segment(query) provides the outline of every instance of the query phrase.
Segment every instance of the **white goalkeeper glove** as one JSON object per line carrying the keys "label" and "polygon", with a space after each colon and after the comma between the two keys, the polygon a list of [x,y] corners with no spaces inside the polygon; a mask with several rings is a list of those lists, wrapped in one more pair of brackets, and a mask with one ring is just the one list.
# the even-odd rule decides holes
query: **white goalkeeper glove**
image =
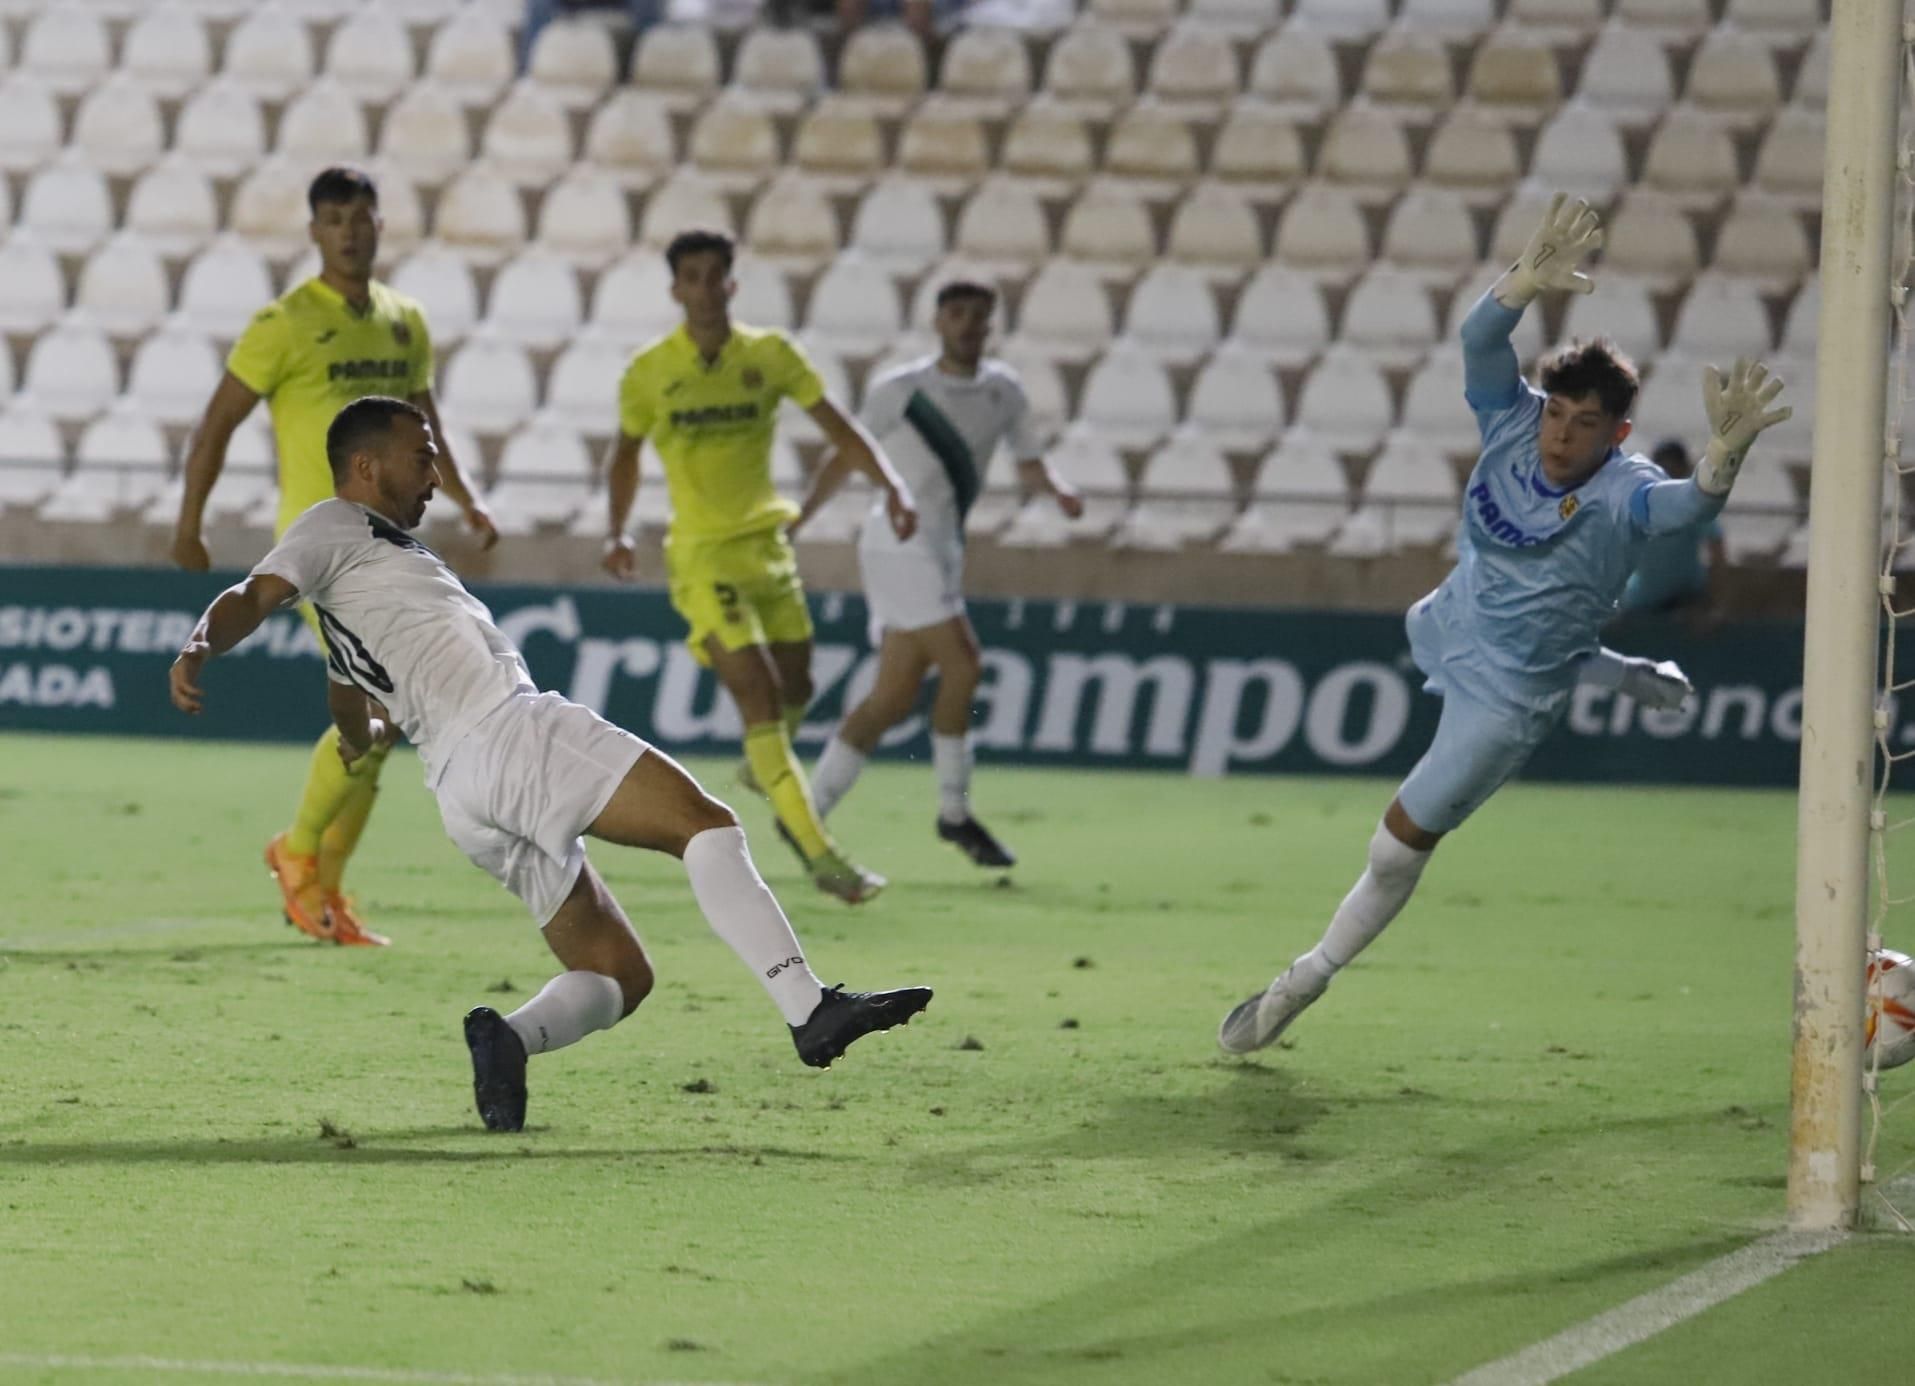
{"label": "white goalkeeper glove", "polygon": [[1709,495],[1726,496],[1732,487],[1748,450],[1762,431],[1791,417],[1793,409],[1787,406],[1764,412],[1785,386],[1780,378],[1769,378],[1766,365],[1739,357],[1725,380],[1715,366],[1705,368],[1703,386],[1704,399],[1712,434],[1695,476],[1698,487]]}
{"label": "white goalkeeper glove", "polygon": [[1641,705],[1654,710],[1673,710],[1682,707],[1695,690],[1681,668],[1673,661],[1656,661],[1641,657],[1625,656],[1606,647],[1601,647],[1584,661],[1579,671],[1579,681],[1619,691]]}
{"label": "white goalkeeper glove", "polygon": [[1565,290],[1586,294],[1594,290],[1593,280],[1579,271],[1584,260],[1604,244],[1599,215],[1580,199],[1568,206],[1566,195],[1558,192],[1517,262],[1495,288],[1495,297],[1507,307],[1522,308],[1545,290]]}

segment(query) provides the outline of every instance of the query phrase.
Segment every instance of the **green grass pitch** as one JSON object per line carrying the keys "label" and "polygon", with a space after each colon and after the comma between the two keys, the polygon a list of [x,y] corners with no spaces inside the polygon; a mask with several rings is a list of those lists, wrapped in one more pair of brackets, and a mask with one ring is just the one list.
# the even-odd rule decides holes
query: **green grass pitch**
{"label": "green grass pitch", "polygon": [[[929,769],[877,766],[834,821],[846,843],[894,881],[876,905],[853,912],[811,892],[724,765],[694,767],[740,807],[765,870],[827,982],[935,985],[933,1008],[910,1028],[863,1042],[828,1074],[805,1070],[756,981],[702,925],[674,862],[601,846],[593,852],[656,956],[661,986],[633,1019],[532,1067],[531,1130],[504,1138],[477,1130],[458,1018],[472,1004],[516,1005],[554,970],[519,906],[447,843],[411,756],[396,757],[351,884],[392,950],[339,952],[283,927],[258,853],[291,810],[303,749],[0,736],[0,1056],[0,1381],[161,1380],[107,1359],[381,1368],[437,1379],[515,1375],[643,1383],[1263,1383],[1400,1386],[1442,1382],[1666,1283],[1780,1224],[1785,1159],[1794,805],[1786,794],[1512,787],[1440,851],[1409,911],[1277,1049],[1245,1063],[1214,1050],[1219,1016],[1310,942],[1353,877],[1389,784],[982,769],[979,810],[1024,856],[1011,883],[977,871],[933,839]],[[1835,1252],[1570,1379],[1579,1383],[1850,1382],[1904,1375],[1915,1245],[1882,1237]],[[1905,1108],[1882,1163],[1915,1159],[1915,1111]]]}

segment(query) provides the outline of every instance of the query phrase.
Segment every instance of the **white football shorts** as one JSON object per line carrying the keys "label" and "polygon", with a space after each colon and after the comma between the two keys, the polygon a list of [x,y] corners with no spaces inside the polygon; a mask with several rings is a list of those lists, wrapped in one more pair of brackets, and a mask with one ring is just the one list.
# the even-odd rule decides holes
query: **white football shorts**
{"label": "white football shorts", "polygon": [[474,862],[522,900],[542,928],[574,889],[586,857],[582,834],[604,808],[627,773],[649,747],[646,742],[554,692],[515,694],[474,726],[454,747],[435,790],[448,837]]}
{"label": "white football shorts", "polygon": [[887,629],[905,632],[937,626],[964,614],[962,540],[958,536],[920,533],[901,545],[888,533],[888,522],[880,515],[877,522],[887,527],[883,536],[872,536],[869,525],[859,546],[859,562],[869,615],[869,640],[876,647]]}

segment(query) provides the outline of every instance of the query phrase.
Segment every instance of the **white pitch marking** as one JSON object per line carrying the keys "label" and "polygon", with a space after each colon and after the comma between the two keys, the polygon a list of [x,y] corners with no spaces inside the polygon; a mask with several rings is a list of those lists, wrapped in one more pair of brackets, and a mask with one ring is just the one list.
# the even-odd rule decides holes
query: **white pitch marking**
{"label": "white pitch marking", "polygon": [[[195,1375],[388,1383],[394,1386],[634,1386],[638,1384],[597,1378],[540,1375],[478,1374],[342,1365],[187,1360],[142,1356],[104,1357],[83,1355],[0,1353],[0,1370],[11,1368],[39,1371],[119,1371],[133,1373],[182,1373]],[[683,1383],[661,1382],[644,1386],[728,1386],[724,1383]]]}
{"label": "white pitch marking", "polygon": [[1448,1386],[1544,1386],[1649,1338],[1719,1304],[1846,1240],[1849,1234],[1789,1231],[1770,1235],[1659,1288],[1506,1357],[1478,1367],[1452,1381]]}

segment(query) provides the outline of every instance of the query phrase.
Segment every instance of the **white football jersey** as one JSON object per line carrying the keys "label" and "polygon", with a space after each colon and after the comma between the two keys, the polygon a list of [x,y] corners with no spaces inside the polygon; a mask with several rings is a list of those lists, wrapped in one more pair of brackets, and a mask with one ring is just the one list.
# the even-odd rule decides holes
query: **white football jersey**
{"label": "white football jersey", "polygon": [[[963,518],[984,487],[984,476],[993,455],[1004,442],[1017,462],[1041,459],[1045,441],[1037,432],[1021,380],[1010,366],[994,358],[981,361],[975,376],[955,376],[940,369],[935,355],[901,365],[879,375],[868,390],[860,417],[913,492],[920,510],[920,527],[928,540],[961,537]],[[873,529],[889,530],[880,509],[867,529],[867,541],[880,538]]]}
{"label": "white football jersey", "polygon": [[438,555],[385,517],[350,501],[333,498],[305,510],[253,571],[283,577],[315,608],[329,648],[328,675],[335,682],[357,686],[383,705],[421,754],[428,785],[436,785],[451,751],[465,733],[517,691],[537,690],[518,650],[496,627],[486,606],[470,594]]}

